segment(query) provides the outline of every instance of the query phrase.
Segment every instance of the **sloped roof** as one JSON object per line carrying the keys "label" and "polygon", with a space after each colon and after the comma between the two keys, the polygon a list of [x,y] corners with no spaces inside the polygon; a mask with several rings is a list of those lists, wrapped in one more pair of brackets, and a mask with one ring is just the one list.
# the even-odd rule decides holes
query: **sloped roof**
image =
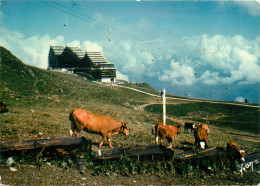
{"label": "sloped roof", "polygon": [[55,55],[61,55],[64,50],[64,47],[62,46],[51,46],[51,48],[53,51]]}
{"label": "sloped roof", "polygon": [[79,59],[83,59],[85,55],[85,53],[78,47],[65,47],[68,48],[75,54],[76,54]]}
{"label": "sloped roof", "polygon": [[101,52],[86,52],[86,54],[93,63],[108,63],[108,62],[104,57]]}

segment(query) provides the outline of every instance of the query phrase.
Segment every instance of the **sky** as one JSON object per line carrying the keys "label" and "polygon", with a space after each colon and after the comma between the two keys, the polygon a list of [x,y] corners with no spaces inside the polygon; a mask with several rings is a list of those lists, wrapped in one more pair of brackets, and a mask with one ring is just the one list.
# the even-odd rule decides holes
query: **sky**
{"label": "sky", "polygon": [[250,1],[179,1],[98,1],[76,0],[57,1],[41,0],[0,0],[0,45],[9,50],[26,64],[46,69],[48,65],[48,54],[51,45],[76,46],[88,51],[101,51],[108,61],[114,63],[117,70],[117,78],[127,80],[131,82],[146,82],[159,91],[166,89],[166,93],[174,95],[205,99],[232,101],[244,101],[246,97],[252,103],[260,103],[260,0]]}

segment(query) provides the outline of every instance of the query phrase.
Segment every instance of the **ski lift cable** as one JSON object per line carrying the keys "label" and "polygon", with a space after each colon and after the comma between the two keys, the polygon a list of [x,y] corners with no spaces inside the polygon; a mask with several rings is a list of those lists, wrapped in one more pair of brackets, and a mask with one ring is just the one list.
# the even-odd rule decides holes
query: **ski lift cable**
{"label": "ski lift cable", "polygon": [[[182,58],[173,52],[162,48],[157,46],[153,46],[150,44],[138,38],[137,37],[121,31],[118,29],[107,24],[92,18],[80,12],[78,12],[61,4],[53,1],[51,5],[49,2],[47,4],[46,1],[42,0],[40,0],[49,6],[56,8],[61,11],[70,11],[70,14],[84,21],[89,22],[97,26],[109,31],[109,33],[111,33],[113,29],[113,33],[119,35],[123,37],[132,39],[136,41],[143,46],[144,46],[151,49],[155,52],[156,51],[161,51],[165,53],[169,53],[173,55],[178,59]],[[208,69],[206,66],[197,63],[197,69],[199,65],[201,67],[199,68]],[[195,62],[187,62],[186,60],[186,63],[192,64]],[[222,73],[222,75],[227,76],[226,74]],[[57,6],[52,6],[52,4],[54,4]]]}
{"label": "ski lift cable", "polygon": [[[167,53],[173,54],[176,58],[180,58],[180,56],[179,56],[173,52],[168,50],[166,50],[157,46],[153,46],[134,36],[123,32],[117,29],[116,28],[102,22],[94,19],[92,18],[65,6],[56,2],[47,2],[43,0],[39,0],[49,6],[53,7],[61,11],[65,12],[69,10],[70,11],[69,14],[82,20],[83,21],[91,23],[97,26],[109,31],[110,34],[112,29],[113,29],[113,33],[116,34],[120,35],[127,38],[131,38],[136,41],[137,41],[144,46],[149,48],[153,50],[153,51],[157,51],[159,50],[164,52]],[[196,63],[196,67],[197,69],[199,65],[200,68],[208,69],[208,67],[198,63]],[[228,75],[223,73],[224,72],[218,72],[221,74],[225,76],[229,76]],[[184,63],[194,64],[194,62],[187,62],[187,61]]]}
{"label": "ski lift cable", "polygon": [[[103,26],[92,21],[90,21],[79,16],[72,12],[69,12],[67,11],[63,8],[61,8],[52,4],[49,2],[43,1],[45,0],[40,0],[40,1],[48,6],[49,6],[58,10],[62,12],[67,12],[67,14],[69,14],[77,18],[82,20],[83,21],[91,23],[95,25],[104,29],[108,29],[107,28]],[[53,1],[52,3],[54,3]]]}
{"label": "ski lift cable", "polygon": [[[159,50],[164,50],[164,49],[157,47],[153,46],[134,36],[129,34],[127,34],[109,25],[99,21],[92,18],[74,10],[56,2],[47,2],[43,0],[39,0],[42,2],[49,6],[50,6],[64,12],[67,11],[67,13],[84,21],[89,22],[104,29],[109,31],[112,30],[114,34],[120,35],[127,38],[132,38],[132,39],[137,41],[144,46],[151,49],[153,48],[157,48]],[[171,51],[163,51],[169,53],[174,53]],[[175,54],[174,54],[174,55],[178,56]]]}
{"label": "ski lift cable", "polygon": [[[143,46],[144,46],[147,48],[149,48],[155,51],[162,51],[165,53],[169,53],[173,55],[177,58],[181,58],[177,54],[171,51],[167,50],[164,49],[157,46],[153,46],[149,43],[145,42],[137,37],[121,31],[118,29],[102,22],[94,19],[92,18],[65,6],[56,2],[47,2],[43,0],[39,0],[42,2],[49,6],[50,6],[64,12],[66,11],[73,16],[78,18],[84,21],[89,22],[97,26],[109,31],[113,30],[113,33],[119,35],[123,37],[132,39],[136,41]],[[54,4],[56,5],[53,5]],[[58,6],[60,7],[57,7]]]}
{"label": "ski lift cable", "polygon": [[[181,57],[175,53],[173,52],[157,46],[153,46],[150,44],[128,33],[123,32],[116,28],[102,22],[94,19],[81,13],[74,10],[56,2],[50,1],[46,2],[45,0],[40,0],[40,1],[48,6],[52,7],[58,10],[69,14],[83,21],[91,23],[101,28],[109,31],[109,34],[113,29],[113,33],[119,35],[123,37],[132,39],[136,41],[143,46],[144,46],[153,50],[158,52],[161,51],[165,53],[169,53],[176,57],[178,59],[182,58]],[[195,63],[196,64],[196,68],[209,69],[206,66],[198,63]],[[228,77],[228,75],[222,72],[218,72],[219,74],[225,76],[223,77]],[[188,61],[184,62],[190,64],[194,65],[194,63],[195,62],[191,62]],[[252,87],[250,87],[254,89],[256,88]]]}

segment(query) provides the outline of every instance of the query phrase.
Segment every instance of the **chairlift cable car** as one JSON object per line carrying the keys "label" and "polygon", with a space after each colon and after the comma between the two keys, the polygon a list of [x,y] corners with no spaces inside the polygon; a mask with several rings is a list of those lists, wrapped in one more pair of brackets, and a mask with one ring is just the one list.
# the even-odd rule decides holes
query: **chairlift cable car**
{"label": "chairlift cable car", "polygon": [[194,75],[197,76],[198,75],[197,71],[198,73],[198,65],[196,63],[195,71]]}
{"label": "chairlift cable car", "polygon": [[152,63],[154,60],[154,52],[152,47],[151,60]]}
{"label": "chairlift cable car", "polygon": [[[225,88],[227,91],[229,88],[228,84]],[[227,77],[225,78],[226,80],[226,85],[227,83]]]}
{"label": "chairlift cable car", "polygon": [[64,26],[67,26],[68,24],[68,20],[66,15],[66,11],[65,13],[65,21]]}

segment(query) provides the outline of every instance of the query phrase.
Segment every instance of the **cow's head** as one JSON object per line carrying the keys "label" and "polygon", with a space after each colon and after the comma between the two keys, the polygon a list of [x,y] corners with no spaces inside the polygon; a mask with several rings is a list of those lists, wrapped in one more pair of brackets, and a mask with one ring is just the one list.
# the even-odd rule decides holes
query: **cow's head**
{"label": "cow's head", "polygon": [[177,126],[177,134],[181,134],[181,124],[180,124],[178,125]]}
{"label": "cow's head", "polygon": [[129,135],[129,130],[128,129],[127,122],[123,122],[120,129],[120,132],[126,135]]}
{"label": "cow's head", "polygon": [[239,150],[241,157],[241,161],[245,161],[245,151],[243,150]]}
{"label": "cow's head", "polygon": [[194,130],[196,126],[196,125],[193,123],[192,126]]}

